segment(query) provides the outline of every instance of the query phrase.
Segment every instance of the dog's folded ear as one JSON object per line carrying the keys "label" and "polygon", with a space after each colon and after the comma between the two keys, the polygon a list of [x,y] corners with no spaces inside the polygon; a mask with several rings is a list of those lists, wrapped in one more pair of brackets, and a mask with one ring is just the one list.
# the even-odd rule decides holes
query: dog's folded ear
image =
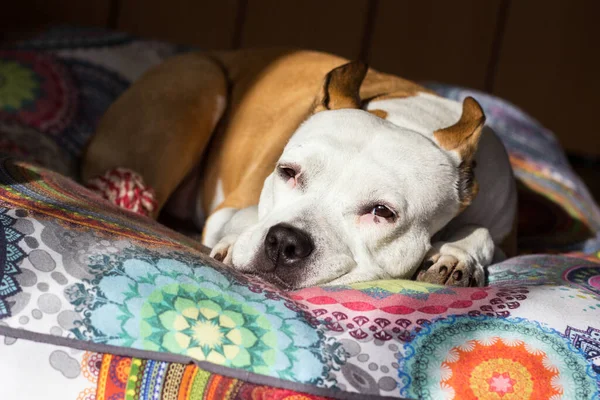
{"label": "dog's folded ear", "polygon": [[355,109],[361,108],[361,101],[359,93],[361,85],[365,77],[368,70],[368,65],[359,61],[353,61],[335,68],[328,73],[325,78],[322,86],[315,100],[313,109],[313,113],[327,110],[346,109],[350,108]]}
{"label": "dog's folded ear", "polygon": [[485,121],[485,115],[479,103],[473,97],[466,97],[463,102],[462,114],[458,122],[451,126],[435,131],[434,136],[439,146],[448,151],[455,151],[460,155],[462,162],[468,162],[473,161]]}
{"label": "dog's folded ear", "polygon": [[466,97],[463,102],[463,107],[461,116],[458,122],[451,126],[434,132],[434,137],[440,147],[448,151],[456,151],[461,158],[461,162],[459,166],[459,179],[456,184],[461,205],[461,211],[471,204],[478,192],[478,184],[475,179],[474,169],[475,167],[475,156],[485,121],[485,116],[481,107],[477,101],[471,97]]}

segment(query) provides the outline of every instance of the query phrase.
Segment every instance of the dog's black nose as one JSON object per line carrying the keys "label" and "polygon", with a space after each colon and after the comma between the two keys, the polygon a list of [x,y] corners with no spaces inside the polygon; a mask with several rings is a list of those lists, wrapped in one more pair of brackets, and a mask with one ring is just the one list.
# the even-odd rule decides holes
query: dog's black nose
{"label": "dog's black nose", "polygon": [[286,224],[277,224],[270,228],[266,236],[264,245],[267,258],[272,262],[274,267],[282,266],[285,267],[291,267],[300,266],[302,262],[312,253],[314,246],[311,239],[308,234],[298,229]]}

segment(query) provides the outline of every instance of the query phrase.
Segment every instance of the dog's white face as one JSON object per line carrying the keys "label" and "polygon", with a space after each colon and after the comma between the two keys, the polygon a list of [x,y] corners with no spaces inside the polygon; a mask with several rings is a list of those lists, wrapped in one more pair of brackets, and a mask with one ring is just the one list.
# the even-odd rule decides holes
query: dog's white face
{"label": "dog's white face", "polygon": [[473,161],[484,120],[483,112],[475,100],[466,98],[460,119],[455,125],[433,132],[416,132],[406,127],[399,126],[361,109],[360,87],[367,72],[366,64],[348,63],[329,72],[316,99],[313,113],[296,131],[285,148],[274,171],[265,181],[258,207],[258,222],[241,233],[229,249],[230,261],[236,269],[258,275],[280,286],[290,289],[327,284],[341,284],[385,278],[410,278],[429,249],[432,236],[467,206],[477,192],[473,171]]}
{"label": "dog's white face", "polygon": [[457,214],[461,204],[457,188],[460,160],[457,155],[441,148],[431,139],[421,134],[395,125],[366,111],[354,109],[341,109],[316,113],[300,126],[287,145],[274,171],[265,181],[259,204],[259,222],[241,234],[232,249],[232,263],[239,270],[258,274],[282,286],[296,288],[324,284],[339,284],[385,278],[410,278],[430,247],[430,238]]}

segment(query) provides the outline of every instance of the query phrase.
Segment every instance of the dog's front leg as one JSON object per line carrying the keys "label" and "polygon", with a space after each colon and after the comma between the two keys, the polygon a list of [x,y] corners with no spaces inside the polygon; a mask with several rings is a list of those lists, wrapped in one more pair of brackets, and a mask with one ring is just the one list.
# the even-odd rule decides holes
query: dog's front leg
{"label": "dog's front leg", "polygon": [[[209,232],[205,231],[205,236],[209,236],[217,240],[211,251],[210,256],[228,265],[231,265],[232,254],[231,250],[240,234],[250,227],[258,222],[258,206],[252,206],[238,210],[232,209],[226,210],[222,210],[223,212],[228,211],[227,215],[232,215],[227,221],[222,224],[216,232]],[[218,218],[219,211],[213,215]],[[209,223],[213,221],[207,221],[207,227],[210,227]]]}
{"label": "dog's front leg", "polygon": [[443,241],[434,242],[431,249],[425,257],[416,279],[419,281],[456,286],[483,286],[485,282],[485,268],[490,265],[494,257],[495,246],[489,231],[481,226],[468,225],[462,227],[455,231],[443,236]]}

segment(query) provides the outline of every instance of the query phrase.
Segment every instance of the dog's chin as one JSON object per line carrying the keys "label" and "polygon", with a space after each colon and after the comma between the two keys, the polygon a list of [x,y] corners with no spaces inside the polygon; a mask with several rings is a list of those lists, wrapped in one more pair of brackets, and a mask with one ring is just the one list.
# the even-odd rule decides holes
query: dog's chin
{"label": "dog's chin", "polygon": [[242,267],[233,265],[234,268],[246,274],[254,276],[282,290],[290,291],[300,289],[307,286],[301,274],[295,273],[286,273],[281,268],[278,274],[276,269],[266,270],[265,266],[269,265],[270,261],[266,259],[263,252],[258,252],[254,257],[250,263],[246,264]]}
{"label": "dog's chin", "polygon": [[298,289],[301,287],[296,287],[280,278],[276,273],[272,272],[259,272],[250,274],[253,275],[275,286],[280,289],[288,291]]}
{"label": "dog's chin", "polygon": [[[236,266],[234,262],[233,267],[243,273],[257,277],[266,282],[280,289],[288,291],[298,290],[312,286],[321,285],[327,285],[331,284],[341,276],[334,274],[331,276],[317,275],[315,266],[311,265],[305,268],[289,269],[281,268],[266,270],[266,266],[271,262],[264,256],[263,252],[259,252],[253,258],[251,262],[242,266]],[[342,276],[347,272],[348,268],[340,268],[339,272]],[[315,260],[309,260],[309,261],[315,262]]]}

